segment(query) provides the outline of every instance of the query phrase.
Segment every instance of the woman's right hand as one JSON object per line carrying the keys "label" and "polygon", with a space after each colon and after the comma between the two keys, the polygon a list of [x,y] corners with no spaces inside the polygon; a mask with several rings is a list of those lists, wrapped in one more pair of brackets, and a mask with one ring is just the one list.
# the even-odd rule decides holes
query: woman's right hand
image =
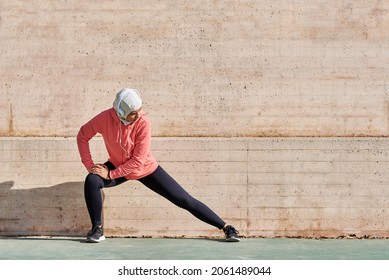
{"label": "woman's right hand", "polygon": [[103,164],[96,164],[90,168],[89,173],[95,174],[98,175],[104,179],[109,180],[110,180],[109,173],[109,171],[107,167]]}

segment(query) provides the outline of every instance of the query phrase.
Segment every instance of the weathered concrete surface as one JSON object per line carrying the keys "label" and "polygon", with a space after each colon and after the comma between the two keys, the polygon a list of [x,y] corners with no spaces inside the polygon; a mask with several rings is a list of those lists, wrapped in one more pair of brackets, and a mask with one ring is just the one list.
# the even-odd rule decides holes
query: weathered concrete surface
{"label": "weathered concrete surface", "polygon": [[153,1],[103,0],[95,2],[38,0],[32,2],[16,0],[0,2],[0,136],[74,136],[81,124],[98,112],[110,106],[115,93],[124,86],[137,87],[144,96],[145,106],[154,124],[153,136],[216,136],[220,137],[253,136],[388,136],[388,119],[389,5],[388,1],[375,0],[349,1],[298,0],[294,1],[251,0],[243,1]]}
{"label": "weathered concrete surface", "polygon": [[[154,138],[152,146],[156,157],[164,168],[194,196],[207,204],[229,223],[234,223],[243,236],[258,236],[273,237],[277,236],[332,237],[355,235],[359,237],[389,237],[388,213],[389,179],[389,140],[384,138]],[[27,138],[5,137],[0,140],[0,235],[83,235],[89,228],[89,222],[83,198],[83,182],[86,172],[80,162],[74,138]],[[220,232],[205,224],[150,191],[138,182],[134,181],[105,191],[104,223],[107,235],[120,236],[220,236]],[[104,161],[106,157],[102,140],[98,138],[92,142],[92,153],[96,161]]]}

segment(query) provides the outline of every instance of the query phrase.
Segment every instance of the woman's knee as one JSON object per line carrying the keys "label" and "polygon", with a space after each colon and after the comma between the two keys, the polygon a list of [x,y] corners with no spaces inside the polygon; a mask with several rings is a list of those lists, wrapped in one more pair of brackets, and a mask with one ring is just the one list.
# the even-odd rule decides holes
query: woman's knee
{"label": "woman's knee", "polygon": [[85,188],[99,188],[99,189],[104,187],[104,183],[103,179],[99,176],[98,175],[89,173],[86,177],[85,182]]}

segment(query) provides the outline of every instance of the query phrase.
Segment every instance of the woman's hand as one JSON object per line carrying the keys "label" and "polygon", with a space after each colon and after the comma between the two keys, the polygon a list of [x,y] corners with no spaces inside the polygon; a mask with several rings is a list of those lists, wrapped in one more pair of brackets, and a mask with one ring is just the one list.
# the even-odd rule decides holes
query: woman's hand
{"label": "woman's hand", "polygon": [[93,166],[92,166],[89,171],[90,173],[98,175],[102,178],[108,180],[112,179],[109,176],[109,171],[107,167],[105,165],[101,164],[97,164]]}

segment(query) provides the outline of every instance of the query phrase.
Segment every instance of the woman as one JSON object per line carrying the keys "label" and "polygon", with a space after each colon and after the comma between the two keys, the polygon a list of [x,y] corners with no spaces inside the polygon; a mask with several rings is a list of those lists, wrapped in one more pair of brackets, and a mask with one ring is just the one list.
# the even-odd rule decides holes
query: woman
{"label": "woman", "polygon": [[[137,90],[126,88],[118,92],[111,108],[102,112],[81,127],[77,136],[77,144],[82,162],[89,173],[85,179],[84,190],[85,200],[93,228],[87,233],[87,242],[99,242],[105,239],[102,226],[102,207],[103,203],[100,190],[103,188],[116,186],[128,180],[138,180],[147,187],[170,201],[176,205],[187,210],[199,219],[224,231],[227,241],[239,241],[238,233],[235,228],[227,224],[207,206],[190,195],[165,171],[158,164],[150,151],[151,131],[151,124],[142,108],[142,101]],[[102,134],[109,157],[108,162],[95,164],[90,153],[89,142],[88,141],[98,133]]]}

